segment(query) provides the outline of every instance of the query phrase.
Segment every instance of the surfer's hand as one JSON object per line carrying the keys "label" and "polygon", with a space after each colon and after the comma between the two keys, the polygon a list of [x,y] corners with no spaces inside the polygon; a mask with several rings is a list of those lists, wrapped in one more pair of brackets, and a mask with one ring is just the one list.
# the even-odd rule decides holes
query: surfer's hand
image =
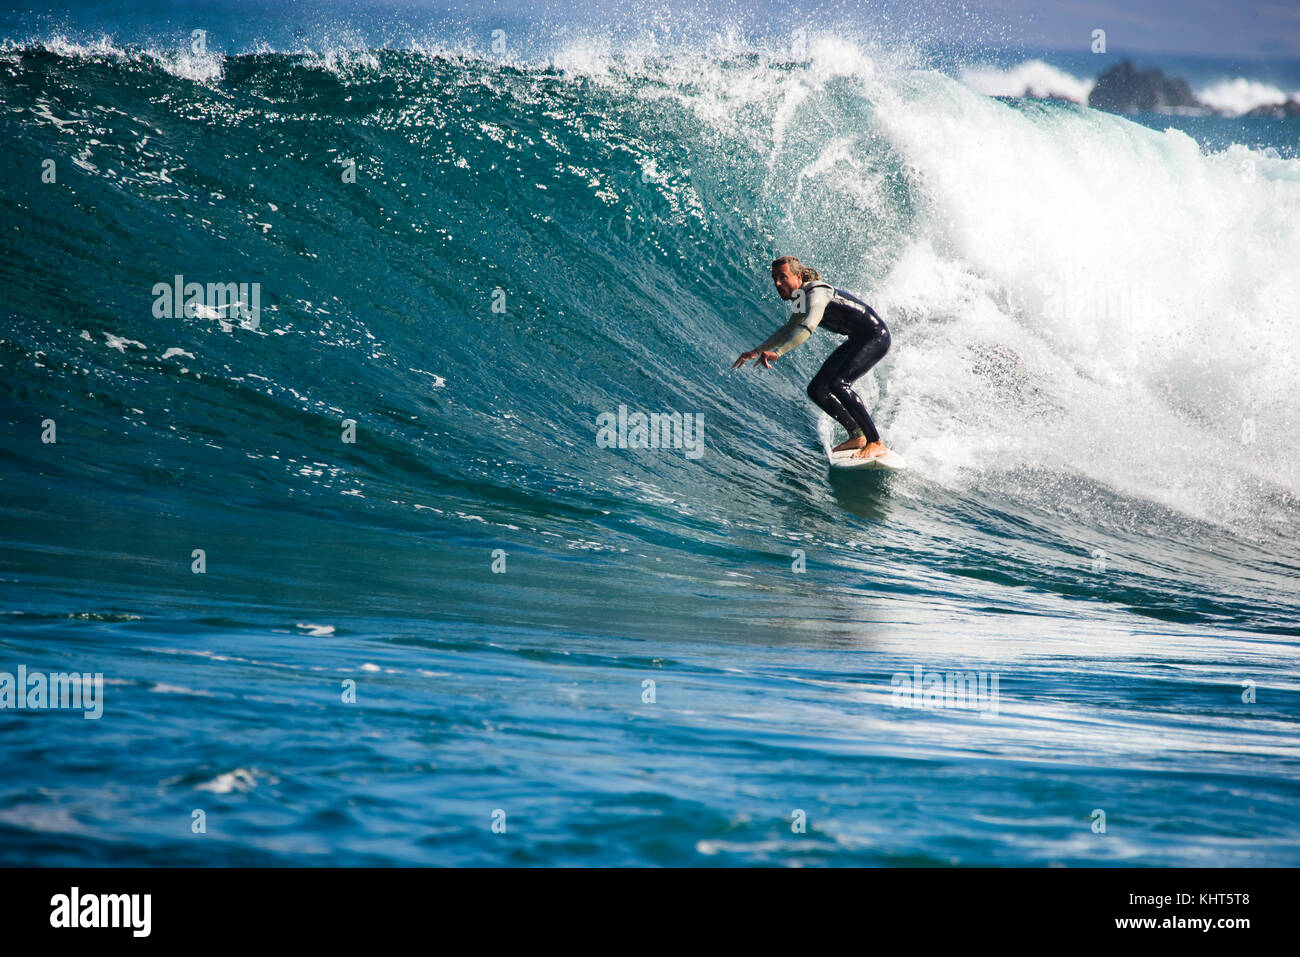
{"label": "surfer's hand", "polygon": [[760,353],[756,350],[752,350],[741,354],[733,364],[732,369],[742,367],[745,363],[745,362],[756,358]]}
{"label": "surfer's hand", "polygon": [[759,360],[765,368],[771,368],[771,362],[779,358],[779,354],[774,351],[768,351],[762,353]]}

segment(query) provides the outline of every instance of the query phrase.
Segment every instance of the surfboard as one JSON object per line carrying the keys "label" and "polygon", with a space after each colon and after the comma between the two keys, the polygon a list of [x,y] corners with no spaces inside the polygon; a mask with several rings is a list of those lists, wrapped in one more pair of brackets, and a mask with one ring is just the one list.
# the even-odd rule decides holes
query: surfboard
{"label": "surfboard", "polygon": [[900,470],[906,467],[905,461],[900,454],[891,450],[881,455],[865,459],[853,457],[857,449],[850,449],[840,452],[832,452],[828,455],[831,467],[851,469],[877,469]]}

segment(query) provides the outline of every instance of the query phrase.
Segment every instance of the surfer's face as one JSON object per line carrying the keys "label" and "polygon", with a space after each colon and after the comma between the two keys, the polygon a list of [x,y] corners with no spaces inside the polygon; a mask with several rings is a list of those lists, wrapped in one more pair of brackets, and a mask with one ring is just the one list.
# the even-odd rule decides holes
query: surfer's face
{"label": "surfer's face", "polygon": [[802,278],[792,270],[789,264],[781,264],[773,273],[773,280],[777,290],[782,299],[791,300],[794,291],[802,285]]}

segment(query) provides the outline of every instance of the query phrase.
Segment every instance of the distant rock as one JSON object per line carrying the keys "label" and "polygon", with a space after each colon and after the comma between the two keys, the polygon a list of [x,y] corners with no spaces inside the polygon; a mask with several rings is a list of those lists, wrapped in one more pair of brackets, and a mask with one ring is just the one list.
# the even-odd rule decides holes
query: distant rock
{"label": "distant rock", "polygon": [[1088,106],[1116,113],[1157,112],[1165,113],[1208,108],[1198,100],[1185,80],[1181,78],[1167,77],[1158,69],[1143,71],[1136,69],[1130,61],[1124,60],[1101,75],[1089,95]]}
{"label": "distant rock", "polygon": [[1244,115],[1250,116],[1274,118],[1278,119],[1300,117],[1300,99],[1291,99],[1281,104],[1270,104],[1262,105],[1251,110]]}
{"label": "distant rock", "polygon": [[1066,103],[1074,103],[1078,102],[1065,94],[1054,92],[1049,92],[1042,95],[1037,95],[1033,93],[1027,93],[1025,98],[1033,100]]}

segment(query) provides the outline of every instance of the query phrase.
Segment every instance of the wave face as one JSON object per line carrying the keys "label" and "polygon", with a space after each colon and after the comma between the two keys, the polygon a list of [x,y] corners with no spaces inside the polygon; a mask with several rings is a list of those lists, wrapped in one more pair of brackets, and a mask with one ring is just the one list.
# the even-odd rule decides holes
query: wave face
{"label": "wave face", "polygon": [[[996,733],[976,720],[970,748],[1143,775],[1170,758],[1132,744],[1162,735],[1190,754],[1212,738],[1226,789],[1251,753],[1221,732],[1192,675],[1249,658],[1265,677],[1294,675],[1300,424],[1300,161],[1242,146],[1207,152],[1178,130],[1157,131],[1067,103],[994,101],[934,72],[902,69],[839,42],[815,41],[802,61],[760,55],[621,57],[574,47],[543,68],[419,51],[188,57],[84,47],[10,49],[0,62],[4,150],[0,238],[6,522],[0,566],[13,615],[6,650],[38,664],[61,635],[66,651],[116,669],[142,738],[156,720],[240,739],[236,701],[273,700],[299,708],[312,686],[365,666],[394,715],[387,734],[497,751],[484,723],[569,723],[581,695],[600,750],[623,733],[607,697],[649,675],[727,704],[709,721],[671,720],[636,749],[648,764],[710,751],[709,735],[760,720],[728,695],[764,695],[792,724],[796,751],[830,740],[886,772],[928,755],[937,794],[957,808],[985,792],[944,790],[942,765],[962,757],[938,715],[873,745],[844,717],[877,701],[836,663],[761,665],[787,654],[873,649],[868,678],[884,688],[917,658],[1000,667],[1018,701]],[[912,466],[896,476],[828,475],[822,451],[836,438],[802,393],[831,342],[819,336],[765,373],[728,366],[784,320],[766,265],[789,252],[871,301],[893,328],[894,350],[859,386],[886,439]],[[630,829],[602,859],[554,807],[534,819],[566,831],[565,860],[775,861],[780,843],[683,784],[654,792],[666,833]],[[810,860],[1204,863],[1162,841],[1157,820],[1119,854],[1059,841],[1057,807],[1018,836],[1010,856],[950,824],[981,850],[958,854],[901,838],[885,851],[851,829],[824,834]],[[164,747],[140,775],[222,794],[309,784],[327,804],[339,787],[287,744],[258,760],[216,739],[202,762]],[[600,447],[596,421],[619,410],[699,414],[704,454]],[[332,833],[350,862],[374,862],[361,810],[333,817],[319,807],[296,842],[232,844],[230,863],[311,859],[313,834]],[[240,322],[221,306],[161,317],[157,290],[183,281],[258,284],[259,321]],[[1097,718],[1096,738],[1039,740],[1042,722],[1090,680],[1127,702]],[[1148,715],[1126,661],[1165,659],[1199,726]],[[398,861],[520,862],[468,841],[460,819]],[[11,791],[0,821],[18,835],[80,833]],[[1267,806],[1274,851],[1234,844],[1234,862],[1295,862],[1296,835]],[[503,751],[494,767],[524,801],[544,769]],[[127,846],[175,863],[177,848],[143,833],[104,841],[105,861]],[[444,753],[439,794],[471,787],[475,766]],[[341,731],[348,716],[323,730],[298,711],[284,721],[285,741]],[[361,743],[347,760],[364,777],[395,754]],[[444,703],[421,732],[404,724],[432,690]],[[1292,770],[1299,752],[1288,729],[1267,743]],[[1261,786],[1284,808],[1296,779],[1289,771]],[[219,719],[190,717],[198,696],[216,694]],[[420,820],[427,809],[394,795],[392,814]],[[532,703],[500,688],[547,679]],[[724,768],[750,759],[726,746],[711,755]],[[712,837],[698,833],[700,804],[720,823]],[[1058,669],[1049,658],[1083,653],[1089,662]],[[788,683],[825,688],[833,707]],[[239,805],[251,830],[265,811]]]}

